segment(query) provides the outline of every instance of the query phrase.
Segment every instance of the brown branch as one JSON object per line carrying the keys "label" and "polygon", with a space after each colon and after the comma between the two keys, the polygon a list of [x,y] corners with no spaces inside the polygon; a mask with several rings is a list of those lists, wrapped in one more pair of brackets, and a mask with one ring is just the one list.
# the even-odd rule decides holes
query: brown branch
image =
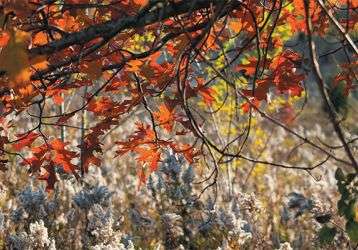
{"label": "brown branch", "polygon": [[139,94],[140,94],[143,105],[145,109],[149,114],[153,129],[153,130],[155,137],[155,141],[159,141],[159,138],[157,130],[157,124],[156,124],[153,112],[148,105],[148,103],[146,99],[145,94],[142,87],[139,77],[135,74],[134,75],[134,76]]}
{"label": "brown branch", "polygon": [[345,39],[353,50],[354,50],[357,55],[358,55],[358,49],[354,42],[347,32],[341,25],[338,21],[333,15],[330,10],[327,9],[327,8],[322,1],[323,0],[317,0],[319,4],[323,10],[329,18],[331,22],[335,25],[339,32],[343,35]]}
{"label": "brown branch", "polygon": [[[197,0],[195,1],[181,1],[177,3],[172,2],[162,6],[154,11],[150,9],[145,13],[140,13],[135,16],[126,17],[96,25],[88,27],[78,32],[74,32],[63,38],[52,42],[45,45],[36,47],[29,50],[30,54],[45,55],[49,55],[74,45],[83,45],[96,38],[101,37],[107,39],[113,37],[120,32],[129,29],[141,28],[164,20],[176,16],[186,13],[190,13],[198,10],[207,8],[214,5],[223,4],[223,0]],[[241,5],[239,1],[232,1],[232,7],[236,8]]]}
{"label": "brown branch", "polygon": [[313,70],[320,93],[325,105],[327,108],[330,120],[338,137],[342,144],[348,157],[350,160],[354,168],[358,173],[358,165],[348,144],[347,143],[341,127],[339,123],[339,120],[335,111],[334,112],[334,107],[330,99],[326,87],[325,89],[325,84],[320,68],[318,61],[316,52],[315,43],[312,37],[313,36],[312,31],[312,24],[309,11],[309,1],[305,0],[304,3],[306,19],[306,26],[308,34],[308,41],[309,45],[310,57],[313,66]]}
{"label": "brown branch", "polygon": [[[341,159],[337,157],[333,154],[327,150],[321,147],[314,142],[296,132],[270,116],[260,109],[261,108],[256,107],[248,97],[238,89],[236,89],[238,95],[251,105],[254,110],[259,113],[262,117],[266,119],[272,123],[284,129],[284,130],[298,138],[311,146],[317,149],[331,158],[339,162],[343,163],[347,165],[352,166],[352,163],[343,159]],[[205,56],[200,53],[199,54],[200,56],[203,60],[218,76],[220,78],[223,80],[235,89],[235,83],[231,81],[226,77],[209,61],[205,58]],[[230,154],[223,152],[222,152],[225,156],[234,157],[238,157],[238,155],[236,154]]]}

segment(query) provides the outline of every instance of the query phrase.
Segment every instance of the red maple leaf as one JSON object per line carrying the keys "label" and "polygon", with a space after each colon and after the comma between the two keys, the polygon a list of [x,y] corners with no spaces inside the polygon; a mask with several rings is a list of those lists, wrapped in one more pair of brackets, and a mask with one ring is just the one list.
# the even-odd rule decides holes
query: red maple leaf
{"label": "red maple leaf", "polygon": [[76,157],[77,157],[77,153],[69,150],[65,149],[66,144],[63,141],[59,139],[55,139],[48,143],[53,150],[54,152],[53,162],[58,165],[62,166],[63,170],[68,173],[75,173],[76,167],[71,161]]}
{"label": "red maple leaf", "polygon": [[13,144],[12,147],[15,151],[19,151],[23,149],[25,147],[30,147],[33,142],[39,137],[39,134],[35,132],[29,132],[31,133],[21,134],[17,135],[19,138],[16,143]]}
{"label": "red maple leaf", "polygon": [[102,97],[97,100],[92,100],[89,105],[88,104],[87,110],[97,114],[100,115],[104,114],[110,110],[114,105],[113,101],[108,97]]}

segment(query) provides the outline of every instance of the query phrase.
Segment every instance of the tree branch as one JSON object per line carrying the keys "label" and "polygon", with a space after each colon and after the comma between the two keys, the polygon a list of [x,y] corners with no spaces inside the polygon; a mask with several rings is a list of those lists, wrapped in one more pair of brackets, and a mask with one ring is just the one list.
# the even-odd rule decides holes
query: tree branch
{"label": "tree branch", "polygon": [[346,153],[351,162],[354,168],[358,173],[358,165],[349,146],[346,141],[342,130],[338,121],[336,112],[334,111],[334,107],[330,99],[329,100],[329,95],[325,87],[325,83],[322,75],[318,61],[314,42],[312,36],[312,24],[309,11],[309,4],[307,0],[304,0],[305,13],[306,17],[306,26],[308,34],[308,38],[310,55],[313,67],[313,70],[320,93],[326,107],[327,107],[330,120],[339,139],[342,143]]}
{"label": "tree branch", "polygon": [[328,16],[331,21],[337,28],[339,32],[343,35],[345,39],[353,50],[354,50],[357,55],[358,55],[358,49],[354,42],[347,32],[341,25],[338,21],[333,15],[326,7],[322,1],[323,0],[317,0],[319,4],[323,10]]}
{"label": "tree branch", "polygon": [[[194,1],[182,1],[178,3],[173,2],[169,2],[154,10],[150,9],[143,13],[139,13],[138,15],[126,17],[96,25],[91,26],[86,28],[81,31],[72,33],[62,39],[51,42],[45,45],[36,47],[29,50],[30,54],[45,55],[49,55],[74,45],[83,45],[92,40],[101,37],[105,39],[113,37],[120,32],[127,29],[132,29],[139,28],[176,16],[186,13],[190,13],[198,10],[203,9],[223,3],[223,0],[196,0]],[[231,2],[231,8],[236,8],[240,6],[240,2],[236,0]]]}

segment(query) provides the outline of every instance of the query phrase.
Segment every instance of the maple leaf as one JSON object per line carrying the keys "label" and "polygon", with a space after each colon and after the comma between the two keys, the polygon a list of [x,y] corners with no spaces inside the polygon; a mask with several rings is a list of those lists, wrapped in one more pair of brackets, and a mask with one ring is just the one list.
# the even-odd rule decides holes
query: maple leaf
{"label": "maple leaf", "polygon": [[108,97],[102,97],[97,100],[92,100],[89,105],[88,104],[87,110],[97,114],[103,114],[110,110],[114,105],[113,101]]}
{"label": "maple leaf", "polygon": [[138,167],[137,174],[139,181],[138,185],[138,189],[140,189],[140,187],[146,183],[147,177],[145,171],[146,170],[142,167],[140,167],[139,169]]}
{"label": "maple leaf", "polygon": [[82,145],[77,146],[81,149],[81,151],[82,171],[87,174],[90,165],[101,166],[101,159],[94,155],[94,152],[98,152],[100,155],[102,152],[101,143],[100,143],[98,135],[102,133],[98,131],[100,126],[97,125],[93,130],[93,133],[86,135],[83,141]]}
{"label": "maple leaf", "polygon": [[146,124],[145,124],[142,122],[136,122],[136,124],[135,124],[137,129],[134,135],[134,136],[131,137],[131,139],[136,140],[141,140],[139,141],[144,142],[148,141],[150,142],[154,140],[155,140],[155,134],[153,130],[150,125]]}
{"label": "maple leaf", "polygon": [[303,87],[299,84],[303,81],[305,77],[303,74],[297,72],[296,69],[297,65],[301,62],[301,58],[299,54],[291,50],[285,50],[274,59],[270,65],[270,67],[273,72],[272,79],[273,77],[273,82],[281,93],[289,93],[293,96],[300,96],[302,91],[303,91]]}
{"label": "maple leaf", "polygon": [[157,52],[153,54],[148,58],[149,63],[147,62],[140,66],[140,73],[151,83],[149,84],[155,85],[161,88],[166,85],[168,80],[172,76],[173,72],[173,68],[171,64],[166,62],[158,63],[160,57],[163,56],[161,52]]}
{"label": "maple leaf", "polygon": [[248,113],[250,111],[250,107],[253,105],[258,108],[260,104],[260,101],[259,100],[255,98],[251,98],[250,102],[245,102],[245,103],[241,105],[241,108],[244,113]]}
{"label": "maple leaf", "polygon": [[214,97],[216,93],[216,92],[213,88],[207,87],[203,87],[199,89],[199,93],[202,97],[203,98],[206,105],[211,106],[215,99]]}
{"label": "maple leaf", "polygon": [[[136,123],[137,128],[136,132],[130,136],[129,140],[124,142],[116,142],[117,145],[119,145],[119,149],[116,151],[117,155],[122,155],[129,152],[134,152],[138,155],[137,160],[141,165],[148,166],[150,172],[157,170],[161,155],[160,149],[163,147],[169,146],[172,144],[166,141],[160,140],[156,140],[154,131],[150,126],[140,122]],[[141,184],[146,178],[146,176],[142,166],[138,174],[139,179]]]}
{"label": "maple leaf", "polygon": [[87,173],[90,165],[94,165],[98,167],[101,166],[101,160],[95,153],[99,155],[103,154],[102,149],[102,144],[100,140],[100,136],[105,134],[106,132],[110,130],[112,125],[115,125],[119,122],[116,118],[107,117],[101,121],[91,128],[91,132],[85,135],[81,144],[77,146],[81,151],[81,173]]}
{"label": "maple leaf", "polygon": [[23,165],[30,165],[30,169],[31,173],[36,173],[40,170],[42,165],[45,161],[46,159],[43,157],[33,156],[28,158],[27,158],[20,164]]}
{"label": "maple leaf", "polygon": [[185,144],[179,145],[172,144],[171,147],[172,148],[174,152],[182,154],[185,158],[190,164],[194,163],[195,159],[199,154],[200,156],[200,152],[193,147],[193,146],[189,144]]}
{"label": "maple leaf", "polygon": [[62,94],[56,94],[53,96],[53,100],[56,105],[60,105],[64,102],[64,98],[60,95]]}
{"label": "maple leaf", "polygon": [[64,150],[66,145],[62,140],[58,139],[55,139],[53,140],[49,143],[52,148],[53,149],[57,151],[59,151]]}
{"label": "maple leaf", "polygon": [[29,147],[39,136],[39,134],[34,132],[29,132],[31,133],[21,134],[17,135],[18,139],[19,138],[17,142],[13,144],[12,143],[12,147],[15,151],[19,151],[21,150],[25,147]]}
{"label": "maple leaf", "polygon": [[175,117],[173,110],[169,108],[166,104],[163,104],[159,106],[159,110],[158,111],[153,113],[155,118],[159,123],[159,125],[163,127],[167,132],[171,132],[173,128]]}
{"label": "maple leaf", "polygon": [[241,64],[237,65],[236,70],[239,71],[244,71],[245,74],[251,76],[255,73],[257,65],[257,58],[255,57],[251,57],[247,59],[250,62],[243,64]]}
{"label": "maple leaf", "polygon": [[147,163],[149,164],[149,168],[151,172],[156,171],[158,167],[158,163],[160,159],[161,154],[155,146],[150,146],[152,147],[139,147],[135,148],[134,153],[135,151],[138,155],[138,156],[137,160],[141,163],[143,164]]}
{"label": "maple leaf", "polygon": [[348,64],[346,63],[340,65],[342,71],[335,76],[334,79],[333,84],[336,88],[337,87],[341,84],[343,84],[344,88],[344,95],[348,96],[350,92],[351,91],[356,89],[357,85],[354,85],[355,78],[355,74],[356,74],[354,69],[358,68],[358,59],[353,62]]}
{"label": "maple leaf", "polygon": [[54,150],[55,155],[54,153],[53,162],[58,165],[62,166],[63,170],[68,173],[75,173],[76,166],[75,165],[71,163],[72,159],[76,157],[78,153],[65,149],[66,144],[61,140],[59,139],[55,139],[50,142],[49,143],[50,147]]}
{"label": "maple leaf", "polygon": [[56,105],[58,105],[62,104],[64,100],[62,96],[60,95],[65,92],[61,89],[55,88],[49,88],[46,93],[46,96],[52,97],[53,100]]}
{"label": "maple leaf", "polygon": [[267,99],[267,95],[270,87],[272,86],[271,81],[268,77],[267,79],[257,80],[256,83],[256,87],[254,91],[250,90],[245,90],[247,89],[242,90],[242,93],[247,96],[254,97],[255,97],[255,100],[260,101],[265,100]]}
{"label": "maple leaf", "polygon": [[56,174],[55,169],[53,165],[48,165],[44,167],[45,171],[45,173],[42,173],[38,178],[39,180],[43,180],[47,182],[46,191],[49,192],[53,190],[56,182],[58,181]]}
{"label": "maple leaf", "polygon": [[205,85],[205,79],[201,78],[198,78],[196,79],[198,86],[191,91],[190,95],[194,95],[199,94],[203,99],[205,104],[209,106],[211,106],[214,100],[215,100],[214,95],[215,97],[216,91],[212,88],[210,87]]}

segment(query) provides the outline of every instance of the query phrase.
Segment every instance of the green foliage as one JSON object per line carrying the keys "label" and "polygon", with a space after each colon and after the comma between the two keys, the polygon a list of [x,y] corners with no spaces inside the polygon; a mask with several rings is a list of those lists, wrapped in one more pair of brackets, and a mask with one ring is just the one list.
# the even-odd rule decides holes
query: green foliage
{"label": "green foliage", "polygon": [[348,221],[346,225],[346,229],[347,233],[352,241],[354,242],[358,242],[358,223],[354,221]]}
{"label": "green foliage", "polygon": [[[349,237],[352,242],[358,242],[358,228],[357,217],[358,217],[356,208],[357,196],[358,194],[357,189],[358,183],[358,179],[356,174],[345,174],[341,168],[337,168],[335,175],[335,179],[337,180],[338,190],[341,197],[337,203],[338,213],[345,218],[346,222],[345,227],[345,231]],[[332,243],[337,231],[337,227],[331,227],[325,224],[318,233],[318,237],[321,244],[324,245]]]}
{"label": "green foliage", "polygon": [[322,245],[333,243],[332,242],[335,236],[337,231],[336,228],[332,227],[325,226],[321,228],[319,232],[319,240]]}
{"label": "green foliage", "polygon": [[339,214],[345,218],[347,222],[346,223],[345,228],[348,235],[353,242],[358,242],[358,224],[356,220],[357,216],[357,212],[355,208],[356,207],[358,191],[357,193],[358,181],[357,174],[349,174],[345,175],[342,170],[338,168],[335,175],[336,181],[337,179],[338,190],[342,198],[339,200],[337,205]]}
{"label": "green foliage", "polygon": [[329,93],[332,103],[337,112],[345,113],[345,112],[347,109],[347,103],[348,99],[346,94],[345,96],[345,85],[341,83],[341,84],[338,85],[332,88]]}

